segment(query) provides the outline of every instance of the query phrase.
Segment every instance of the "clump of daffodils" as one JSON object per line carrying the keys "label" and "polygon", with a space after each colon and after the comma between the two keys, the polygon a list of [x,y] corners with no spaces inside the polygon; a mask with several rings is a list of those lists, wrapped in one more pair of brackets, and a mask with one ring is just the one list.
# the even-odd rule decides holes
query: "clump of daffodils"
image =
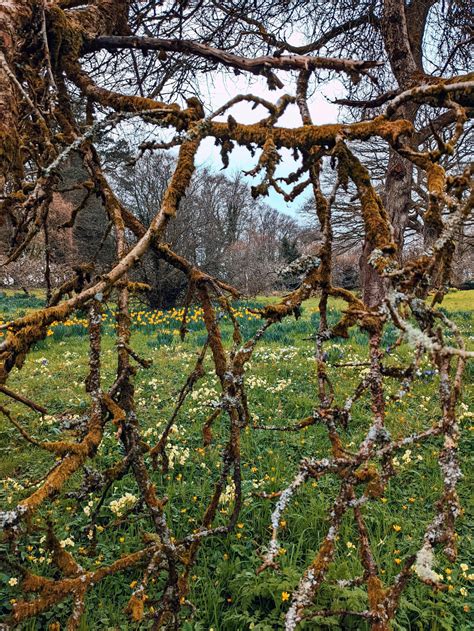
{"label": "clump of daffodils", "polygon": [[134,507],[138,500],[136,496],[128,492],[120,498],[116,500],[112,500],[109,505],[110,510],[117,516],[115,517],[120,517],[128,510]]}

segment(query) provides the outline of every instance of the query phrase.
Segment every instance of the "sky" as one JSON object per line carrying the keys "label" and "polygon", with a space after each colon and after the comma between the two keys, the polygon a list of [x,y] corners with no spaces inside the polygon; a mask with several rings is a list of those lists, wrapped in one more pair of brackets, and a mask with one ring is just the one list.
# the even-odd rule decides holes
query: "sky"
{"label": "sky", "polygon": [[[281,73],[280,78],[287,84],[287,89],[269,90],[265,81],[259,78],[250,78],[246,75],[233,76],[221,73],[214,77],[213,83],[203,81],[199,86],[204,105],[211,104],[214,111],[239,94],[254,94],[275,104],[284,93],[294,94],[295,82],[290,80],[291,73]],[[343,95],[343,88],[338,79],[324,84],[309,98],[309,105],[314,124],[323,124],[337,122],[339,107],[330,101]],[[252,103],[243,102],[237,104],[216,120],[226,120],[230,113],[240,123],[251,124],[268,115],[267,110],[261,106],[252,111]],[[213,139],[208,138],[203,141],[197,155],[197,164],[218,170],[222,168],[219,148],[214,145]],[[258,155],[252,158],[247,148],[236,146],[230,156],[228,171],[247,171],[255,166]],[[296,218],[300,206],[305,198],[304,193],[293,202],[289,203],[272,189],[265,201],[271,206]],[[297,105],[290,105],[279,120],[278,126],[297,127],[301,125],[301,119]],[[283,159],[278,168],[277,176],[286,176],[295,168],[296,164],[289,150],[282,150]],[[262,178],[261,174],[255,178],[247,177],[248,183],[256,183]]]}
{"label": "sky", "polygon": [[[219,72],[199,75],[196,79],[200,84],[195,86],[208,116],[237,95],[252,94],[276,104],[279,98],[286,94],[295,95],[296,83],[294,73],[277,73],[287,89],[268,90],[267,81],[262,77],[246,74],[234,75],[229,73]],[[324,124],[337,122],[340,108],[331,101],[345,94],[344,87],[337,78],[320,84],[308,98],[308,103],[314,124]],[[110,134],[117,139],[121,137],[136,148],[143,140],[165,142],[171,140],[174,134],[171,130],[149,125],[137,119],[121,122],[123,123]],[[252,109],[253,103],[239,102],[215,120],[226,121],[230,113],[239,123],[250,124],[268,116],[268,111],[262,106]],[[309,188],[289,204],[280,195],[270,188],[268,197],[260,199],[277,210],[289,215],[298,221],[300,208],[305,200],[310,194]],[[196,165],[220,172],[223,166],[220,154],[220,147],[216,146],[213,138],[206,138],[201,144],[196,159]],[[225,172],[229,174],[248,171],[256,166],[260,153],[259,149],[253,158],[247,148],[236,146],[229,155],[229,165]],[[288,106],[285,112],[278,122],[278,126],[297,127],[301,125],[301,118],[297,104]],[[276,177],[286,176],[294,170],[297,166],[290,151],[283,148],[280,152],[282,159],[277,168]],[[264,175],[260,173],[255,177],[245,176],[250,185],[257,185]],[[178,149],[169,150],[177,156]]]}

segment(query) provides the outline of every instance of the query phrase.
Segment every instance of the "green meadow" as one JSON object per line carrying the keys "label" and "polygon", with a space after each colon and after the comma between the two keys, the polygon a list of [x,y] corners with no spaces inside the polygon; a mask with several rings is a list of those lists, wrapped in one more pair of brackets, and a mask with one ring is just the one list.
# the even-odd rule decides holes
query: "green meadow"
{"label": "green meadow", "polygon": [[[242,439],[243,507],[236,529],[227,536],[204,540],[192,573],[190,599],[196,609],[182,627],[187,631],[269,631],[281,629],[292,591],[316,553],[328,527],[328,515],[340,483],[331,475],[303,486],[285,511],[281,525],[279,568],[256,573],[271,536],[270,517],[276,500],[261,497],[283,489],[292,481],[301,458],[331,456],[326,428],[318,424],[299,432],[264,431],[250,426],[244,430]],[[143,546],[143,534],[153,529],[142,503],[133,501],[139,494],[131,474],[113,485],[99,510],[95,547],[88,538],[88,518],[100,499],[92,494],[84,505],[66,496],[80,485],[81,473],[76,473],[60,497],[37,512],[29,532],[19,535],[22,563],[39,574],[54,576],[50,555],[44,547],[44,520],[52,520],[58,537],[85,569],[99,567]],[[40,440],[77,437],[76,423],[89,410],[84,384],[88,371],[88,339],[83,316],[51,328],[49,335],[30,352],[21,371],[14,369],[7,386],[44,406],[49,413],[43,417],[0,394],[0,400],[31,435]],[[466,367],[463,400],[458,412],[461,434],[459,454],[463,476],[458,487],[463,513],[457,524],[459,558],[451,564],[438,548],[435,571],[442,576],[443,590],[433,590],[413,576],[403,593],[393,629],[468,631],[472,626],[474,563],[470,478],[473,467],[474,393],[474,361]],[[211,360],[206,358],[204,374],[182,407],[169,443],[170,468],[165,474],[159,468],[152,473],[159,497],[167,496],[166,517],[177,539],[197,529],[219,473],[222,450],[229,433],[225,414],[214,423],[212,445],[203,447],[202,426],[220,395]],[[301,319],[288,319],[271,327],[258,345],[245,377],[253,425],[287,426],[313,413],[317,390],[313,336],[318,324],[317,298],[306,301]],[[437,458],[443,439],[436,437],[398,453],[395,464],[397,473],[382,496],[363,507],[376,560],[386,584],[390,584],[406,558],[421,548],[424,531],[435,513],[435,504],[443,490]],[[149,369],[139,368],[136,378],[136,405],[144,440],[153,447],[172,412],[176,396],[192,370],[207,335],[198,310],[192,310],[185,341],[177,335],[182,311],[151,312],[137,306],[132,315],[133,349],[153,363]],[[0,498],[2,509],[11,509],[54,464],[53,456],[25,442],[6,418],[0,415]],[[439,416],[438,376],[426,360],[407,395],[398,398],[399,382],[386,378],[387,427],[394,438],[428,429]],[[140,572],[136,567],[103,580],[88,594],[81,630],[148,629],[151,623],[132,623],[124,611]],[[354,610],[367,608],[367,596],[364,587],[339,587],[335,581],[363,575],[351,513],[347,514],[340,531],[336,558],[316,601],[317,607]],[[339,368],[334,364],[367,362],[368,335],[354,330],[348,339],[334,340],[326,344],[328,369],[338,403],[342,403],[360,380],[364,366]],[[442,309],[457,323],[470,349],[474,349],[474,291],[453,291],[446,296]],[[346,448],[355,450],[371,424],[370,402],[366,394],[355,404],[348,428],[341,431]],[[4,322],[42,306],[42,296],[5,292],[0,298],[0,320]],[[104,314],[103,388],[113,383],[116,367],[113,310]],[[108,428],[96,458],[87,465],[101,471],[122,456],[113,426]],[[251,337],[262,323],[252,310],[265,301],[261,299],[234,306],[244,339]],[[300,626],[304,629],[366,629],[366,623],[355,616],[315,619]],[[22,629],[47,629],[52,622],[66,623],[71,604],[67,601],[18,627]],[[14,571],[0,573],[0,611],[7,617],[13,600],[21,598]],[[388,326],[384,339],[388,363],[407,363],[414,353],[406,343],[392,350],[397,334]],[[232,509],[231,487],[221,503],[216,525],[225,524]],[[147,606],[153,608],[153,594],[158,597],[165,577],[154,577]],[[232,324],[223,316],[221,329],[228,349],[232,343]],[[344,305],[330,302],[330,322],[336,322]],[[125,507],[134,509],[121,519]]]}

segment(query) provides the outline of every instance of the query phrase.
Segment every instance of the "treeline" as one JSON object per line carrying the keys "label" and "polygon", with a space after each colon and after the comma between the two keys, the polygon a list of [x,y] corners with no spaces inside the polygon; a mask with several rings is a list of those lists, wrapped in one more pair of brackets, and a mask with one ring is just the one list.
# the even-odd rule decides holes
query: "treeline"
{"label": "treeline", "polygon": [[[284,288],[287,280],[279,273],[285,266],[299,256],[303,248],[314,239],[309,230],[305,230],[291,217],[252,197],[250,186],[241,173],[224,174],[205,168],[197,169],[176,216],[167,229],[166,238],[172,249],[203,270],[232,284],[249,296]],[[135,166],[123,166],[114,176],[119,193],[125,203],[147,227],[156,212],[174,168],[174,158],[162,153],[145,155]],[[185,291],[187,279],[150,252],[140,264],[138,272],[141,279],[152,287],[148,295],[151,306],[167,307],[176,303]]]}
{"label": "treeline", "polygon": [[[304,228],[293,218],[252,197],[250,186],[241,173],[225,174],[201,168],[196,171],[176,216],[167,229],[166,238],[172,249],[203,270],[232,284],[248,295],[286,289],[294,280],[281,271],[304,252],[311,250],[317,242],[317,234],[308,227]],[[9,267],[0,278],[1,284],[28,288],[45,286],[45,273],[49,274],[52,288],[70,276],[71,270],[92,261],[95,267],[93,273],[100,274],[114,259],[114,249],[109,220],[100,200],[91,188],[85,187],[85,194],[79,185],[88,179],[77,157],[73,157],[62,171],[60,193],[55,193],[49,211],[47,233],[40,234],[19,261]],[[113,181],[119,197],[146,227],[158,209],[175,165],[174,157],[159,152],[146,155],[133,166],[122,162],[120,168],[109,154],[108,177]],[[139,263],[131,276],[151,287],[144,297],[151,307],[168,308],[178,303],[186,289],[186,277],[150,252]],[[134,237],[127,234],[131,246]]]}
{"label": "treeline", "polygon": [[[175,217],[167,228],[166,239],[173,250],[204,271],[233,285],[248,296],[285,291],[294,287],[299,279],[284,271],[287,265],[302,255],[318,253],[321,242],[321,233],[312,197],[301,203],[298,221],[252,196],[251,186],[241,173],[221,172],[202,167],[196,170]],[[62,170],[59,192],[54,193],[48,214],[47,230],[41,232],[17,262],[0,269],[0,285],[27,288],[46,287],[49,292],[71,276],[71,271],[92,262],[95,274],[99,274],[115,260],[112,227],[100,199],[91,186],[83,186],[89,177],[77,156],[73,156]],[[131,152],[126,144],[119,141],[101,149],[108,176],[125,205],[147,226],[158,209],[175,165],[174,157],[163,152],[147,153],[137,162],[130,164]],[[363,234],[360,208],[352,186],[340,195],[333,207],[334,250],[332,276],[335,285],[353,289],[361,286],[360,262]],[[151,308],[169,308],[179,303],[186,290],[187,280],[180,272],[149,251],[140,261],[131,276],[151,287],[142,297]],[[459,235],[452,265],[451,282],[457,286],[468,286],[474,274],[473,225],[468,220]],[[420,254],[425,249],[422,207],[413,203],[408,214],[401,257],[407,260]],[[375,154],[364,158],[377,176],[377,164],[381,165],[377,189],[382,190],[384,155]],[[412,192],[413,199],[426,197],[425,182],[421,180]],[[0,226],[0,251],[11,235],[5,225]],[[127,234],[131,246],[134,240],[133,235]]]}

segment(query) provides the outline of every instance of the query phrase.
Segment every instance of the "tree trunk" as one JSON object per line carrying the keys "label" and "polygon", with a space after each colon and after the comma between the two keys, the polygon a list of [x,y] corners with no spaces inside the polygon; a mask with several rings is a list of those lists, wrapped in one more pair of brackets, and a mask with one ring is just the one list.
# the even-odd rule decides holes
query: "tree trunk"
{"label": "tree trunk", "polygon": [[[401,89],[409,88],[415,76],[423,72],[421,50],[425,24],[434,0],[421,0],[406,7],[404,0],[385,0],[381,26],[385,47],[392,70]],[[408,213],[410,205],[413,175],[413,165],[402,157],[395,151],[390,149],[385,183],[382,198],[393,228],[393,239],[398,248],[398,256],[401,261],[405,231],[408,221]],[[368,261],[374,245],[365,240],[360,261],[363,300],[368,307],[374,307],[381,303],[385,294],[385,283]],[[400,116],[407,120],[414,122],[418,107],[413,104],[400,109]]]}
{"label": "tree trunk", "polygon": [[35,3],[30,0],[3,0],[0,4],[0,194],[11,176],[17,179],[22,177],[22,162],[20,154],[20,140],[18,132],[19,98],[18,89],[14,82],[13,74],[10,70],[13,64],[16,50],[20,41],[18,35],[22,30],[24,25],[32,20],[32,7]]}

